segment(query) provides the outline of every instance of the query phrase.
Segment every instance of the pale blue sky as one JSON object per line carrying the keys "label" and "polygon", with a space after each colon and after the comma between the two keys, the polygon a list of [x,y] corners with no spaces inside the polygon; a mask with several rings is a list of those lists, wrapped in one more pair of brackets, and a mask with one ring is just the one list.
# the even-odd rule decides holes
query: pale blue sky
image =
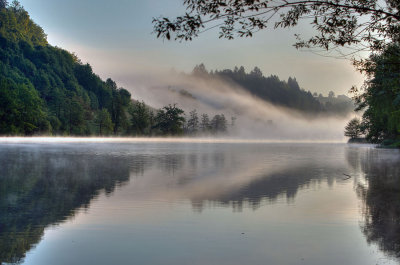
{"label": "pale blue sky", "polygon": [[[254,66],[259,66],[265,75],[276,74],[283,80],[291,76],[296,77],[302,87],[308,90],[326,93],[331,89],[340,94],[347,93],[351,85],[362,85],[362,77],[356,73],[349,61],[323,57],[304,51],[299,51],[292,47],[295,40],[293,34],[300,32],[306,34],[312,29],[306,24],[291,30],[268,30],[258,33],[254,38],[242,39],[237,39],[230,41],[218,39],[217,31],[212,30],[189,42],[169,42],[158,39],[152,33],[152,17],[161,15],[172,16],[181,14],[184,10],[181,4],[183,0],[116,0],[112,1],[96,0],[21,0],[20,2],[30,14],[34,21],[43,27],[51,44],[59,46],[77,54],[85,62],[89,62],[97,73],[103,78],[110,77],[116,80],[125,80],[124,76],[138,75],[142,72],[165,70],[173,68],[188,72],[197,64],[203,62],[208,69],[220,69],[243,65],[247,70],[251,70]],[[124,86],[129,89],[129,84],[124,83]]]}

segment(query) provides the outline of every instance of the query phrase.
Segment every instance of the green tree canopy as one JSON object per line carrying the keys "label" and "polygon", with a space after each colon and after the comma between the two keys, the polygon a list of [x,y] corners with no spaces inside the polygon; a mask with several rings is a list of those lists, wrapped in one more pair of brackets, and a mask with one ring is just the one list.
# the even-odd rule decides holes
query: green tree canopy
{"label": "green tree canopy", "polygon": [[129,110],[129,112],[131,116],[131,132],[137,135],[143,135],[148,132],[147,130],[149,129],[150,123],[150,111],[149,109],[143,101],[141,102],[138,101],[133,103]]}
{"label": "green tree canopy", "polygon": [[359,138],[361,134],[361,124],[359,119],[357,118],[353,118],[353,119],[349,121],[345,128],[345,132],[344,135],[353,139]]}
{"label": "green tree canopy", "polygon": [[360,64],[359,63],[360,70],[366,73],[368,78],[361,89],[353,88],[353,91],[356,95],[356,102],[358,106],[358,110],[364,110],[363,117],[363,126],[367,133],[367,139],[373,142],[381,142],[386,139],[400,140],[400,46],[397,44],[388,47],[385,51],[371,55],[370,59]]}
{"label": "green tree canopy", "polygon": [[108,109],[103,108],[103,109],[97,111],[95,122],[98,127],[98,134],[101,135],[108,135],[113,132],[113,124],[112,122],[110,113],[106,110]]}
{"label": "green tree canopy", "polygon": [[8,79],[0,78],[0,134],[22,134],[30,135],[36,132],[43,131],[50,131],[50,126],[46,119],[46,114],[44,110],[44,105],[36,90],[29,84],[17,84]]}
{"label": "green tree canopy", "polygon": [[[131,94],[126,90],[118,87],[114,81],[110,79],[104,81],[93,72],[90,64],[83,64],[76,55],[60,48],[51,46],[47,42],[43,29],[34,22],[17,0],[10,5],[0,9],[0,69],[2,81],[2,105],[0,113],[12,113],[1,120],[3,124],[0,134],[15,134],[50,133],[64,135],[85,135],[98,134],[98,110],[107,110],[111,115],[112,127],[115,134],[126,134],[129,127],[128,109],[131,103]],[[27,115],[20,114],[24,106],[31,109]]]}
{"label": "green tree canopy", "polygon": [[157,114],[156,118],[157,122],[156,126],[163,134],[168,135],[177,135],[182,134],[183,130],[183,126],[185,119],[183,116],[184,112],[184,111],[176,106],[176,104],[172,105],[170,104],[157,112]]}

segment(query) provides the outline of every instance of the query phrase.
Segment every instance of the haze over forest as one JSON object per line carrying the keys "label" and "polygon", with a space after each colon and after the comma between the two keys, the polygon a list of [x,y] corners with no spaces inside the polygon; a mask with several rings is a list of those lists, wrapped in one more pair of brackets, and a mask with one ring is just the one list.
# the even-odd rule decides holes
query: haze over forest
{"label": "haze over forest", "polygon": [[[30,19],[28,14],[21,5],[15,4],[7,9],[2,9],[2,52],[3,56],[2,67],[4,74],[2,84],[6,87],[12,85],[14,89],[6,93],[3,104],[9,113],[2,118],[2,134],[11,134],[100,135],[112,133],[116,135],[169,135],[180,134],[187,131],[196,132],[199,128],[199,119],[196,112],[192,113],[194,125],[190,125],[190,120],[184,112],[196,111],[210,116],[203,127],[202,131],[219,132],[228,132],[228,120],[231,120],[229,133],[233,136],[275,139],[341,139],[344,118],[350,114],[353,107],[350,99],[345,96],[335,97],[333,92],[327,97],[302,90],[294,77],[282,82],[277,76],[265,77],[258,67],[246,73],[244,67],[208,72],[203,64],[197,65],[191,73],[148,74],[149,79],[130,80],[132,89],[121,88],[110,78],[103,82],[93,71],[90,65],[82,63],[76,55],[57,47],[48,44],[43,29]],[[17,95],[21,93],[31,96],[21,101],[13,101],[13,93]],[[169,111],[175,115],[172,121],[168,121]],[[319,124],[322,120],[327,125],[321,130]],[[140,100],[145,100],[145,105],[140,105]],[[30,115],[22,114],[28,110]]]}
{"label": "haze over forest", "polygon": [[[397,264],[400,256],[400,177],[400,114],[400,5],[394,0],[311,0],[307,1],[267,0],[128,0],[14,1],[0,0],[0,191],[0,264],[175,264],[311,264]],[[337,47],[357,51],[356,44],[369,45],[371,55],[359,52],[352,62],[333,58]],[[296,27],[303,36],[291,47],[293,32],[289,28]],[[328,57],[313,54],[313,48],[322,48]],[[270,31],[269,22],[278,30]]]}
{"label": "haze over forest", "polygon": [[292,45],[295,41],[294,33],[312,34],[306,23],[302,23],[294,30],[277,30],[267,29],[250,39],[236,39],[232,41],[215,38],[216,30],[211,30],[203,33],[195,40],[189,43],[185,42],[164,42],[157,39],[153,32],[152,18],[160,15],[165,16],[175,16],[185,11],[181,0],[114,1],[94,0],[81,1],[73,0],[66,2],[43,0],[33,1],[21,0],[21,3],[30,14],[34,21],[43,27],[48,36],[49,43],[77,54],[84,63],[90,63],[93,67],[94,71],[104,79],[111,77],[124,87],[129,88],[130,83],[122,82],[129,76],[140,76],[149,72],[167,71],[171,68],[181,71],[189,72],[196,64],[204,63],[208,69],[225,69],[243,65],[249,71],[258,66],[266,76],[276,75],[285,80],[290,77],[296,77],[302,87],[313,92],[327,94],[332,90],[337,94],[347,94],[352,85],[361,85],[364,77],[358,73],[349,61],[320,56],[309,51],[298,51]]}

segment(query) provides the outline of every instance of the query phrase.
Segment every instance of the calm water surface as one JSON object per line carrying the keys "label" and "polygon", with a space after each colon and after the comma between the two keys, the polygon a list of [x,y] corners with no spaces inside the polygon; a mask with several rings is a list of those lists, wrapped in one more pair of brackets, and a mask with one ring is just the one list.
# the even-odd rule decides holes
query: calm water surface
{"label": "calm water surface", "polygon": [[14,263],[42,265],[133,264],[331,264],[399,264],[400,251],[400,154],[398,150],[377,149],[367,145],[263,143],[176,143],[160,142],[95,143],[0,143],[0,264]]}

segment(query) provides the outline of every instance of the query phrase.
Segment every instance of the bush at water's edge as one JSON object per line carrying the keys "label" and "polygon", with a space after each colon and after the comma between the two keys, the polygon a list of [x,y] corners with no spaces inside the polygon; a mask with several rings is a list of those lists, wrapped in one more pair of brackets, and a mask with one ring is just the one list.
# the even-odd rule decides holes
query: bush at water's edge
{"label": "bush at water's edge", "polygon": [[370,144],[370,142],[368,142],[366,138],[350,138],[347,143],[351,143],[364,144]]}
{"label": "bush at water's edge", "polygon": [[400,140],[388,139],[386,140],[385,140],[381,143],[380,147],[385,148],[400,148]]}

